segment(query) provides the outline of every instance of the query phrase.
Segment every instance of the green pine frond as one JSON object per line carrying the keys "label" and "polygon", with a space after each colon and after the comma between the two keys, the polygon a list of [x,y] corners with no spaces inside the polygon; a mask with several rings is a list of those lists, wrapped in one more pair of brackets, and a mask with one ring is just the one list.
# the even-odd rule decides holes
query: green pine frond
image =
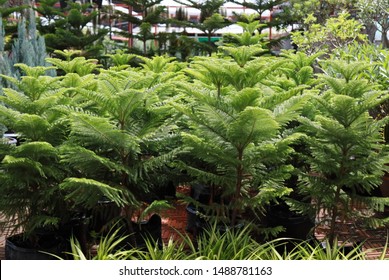
{"label": "green pine frond", "polygon": [[65,179],[59,186],[66,193],[66,199],[70,201],[76,205],[81,205],[87,209],[91,209],[95,207],[99,201],[105,197],[112,201],[120,207],[132,202],[126,200],[122,189],[118,187],[114,187],[109,185],[92,179],[84,178],[75,178],[71,177]]}
{"label": "green pine frond", "polygon": [[14,156],[23,157],[27,157],[34,160],[39,161],[43,159],[49,158],[56,159],[57,157],[57,149],[47,142],[43,142],[33,141],[35,142],[24,143],[23,145],[17,146],[13,154]]}
{"label": "green pine frond", "polygon": [[14,108],[22,112],[26,112],[28,107],[29,102],[30,102],[27,96],[11,88],[4,88],[3,91],[4,95],[0,95],[0,101],[4,102],[8,107]]}
{"label": "green pine frond", "polygon": [[252,106],[250,107],[255,107],[259,105],[259,101],[260,97],[262,97],[263,93],[257,88],[245,88],[235,94],[232,94],[230,98],[231,98],[230,103],[233,108],[238,112],[242,111],[247,107]]}
{"label": "green pine frond", "polygon": [[34,66],[34,67],[27,65],[23,63],[16,63],[14,66],[19,68],[24,72],[25,76],[29,76],[35,78],[39,78],[37,77],[43,76],[47,74],[46,72],[53,69],[57,69],[55,67],[49,66]]}
{"label": "green pine frond", "polygon": [[232,47],[222,46],[218,48],[222,50],[226,53],[226,54],[231,56],[236,63],[241,67],[244,67],[248,61],[252,60],[253,58],[261,53],[267,51],[263,49],[261,45],[251,45],[249,46],[244,46]]}
{"label": "green pine frond", "polygon": [[368,70],[371,67],[369,63],[359,61],[355,61],[333,60],[326,60],[321,62],[324,64],[324,69],[329,76],[335,77],[341,79],[345,79],[346,83],[352,80],[356,80],[364,76],[364,71]]}
{"label": "green pine frond", "polygon": [[173,161],[177,155],[181,152],[180,149],[175,149],[171,151],[166,153],[148,158],[141,162],[141,164],[142,172],[146,174],[152,174],[153,171],[162,169],[164,167]]}
{"label": "green pine frond", "polygon": [[214,184],[218,186],[224,186],[227,190],[235,183],[234,180],[228,177],[228,174],[223,173],[221,174],[216,174],[212,172],[205,170],[200,169],[192,166],[190,166],[184,163],[180,162],[181,163],[177,163],[177,165],[181,170],[185,170],[188,174],[189,175],[196,179],[196,181],[201,182],[205,184],[210,184],[208,185]]}
{"label": "green pine frond", "polygon": [[275,137],[280,127],[278,123],[274,118],[272,112],[265,109],[253,107],[246,107],[243,111],[238,114],[233,122],[229,123],[227,130],[227,135],[231,142],[238,147],[244,147],[250,143],[257,142],[269,139]]}
{"label": "green pine frond", "polygon": [[31,217],[31,219],[27,221],[27,222],[29,226],[26,226],[27,230],[25,233],[27,236],[31,234],[34,234],[36,230],[40,230],[45,228],[52,229],[54,228],[57,229],[61,221],[59,217],[55,217],[46,215],[42,214]]}
{"label": "green pine frond", "polygon": [[32,160],[28,158],[14,157],[10,155],[6,155],[3,160],[2,164],[6,171],[7,170],[14,170],[13,175],[14,176],[24,176],[21,174],[25,173],[30,175],[29,176],[25,176],[25,178],[20,178],[20,179],[29,181],[28,180],[30,176],[34,176],[36,174],[41,177],[45,178],[45,175],[42,164],[36,161]]}
{"label": "green pine frond", "polygon": [[224,140],[217,139],[213,134],[211,137],[204,137],[204,134],[202,134],[203,137],[196,136],[196,135],[183,132],[182,135],[184,144],[191,148],[191,153],[195,154],[198,158],[202,158],[204,160],[212,162],[215,164],[219,163],[228,166],[234,167],[238,164],[236,157],[236,151],[234,151],[232,145]]}
{"label": "green pine frond", "polygon": [[259,100],[259,105],[261,108],[265,108],[271,110],[273,110],[278,106],[284,103],[285,102],[287,102],[286,105],[292,97],[301,95],[301,92],[308,86],[304,85],[299,85],[301,86],[295,86],[287,90],[275,91],[271,90],[270,92],[265,92],[267,93],[262,95],[264,96]]}
{"label": "green pine frond", "polygon": [[115,67],[123,66],[127,66],[128,67],[130,62],[133,58],[138,57],[134,54],[124,53],[124,51],[120,49],[117,49],[115,54],[109,54],[107,55],[112,61]]}
{"label": "green pine frond", "polygon": [[321,80],[325,82],[325,83],[335,94],[342,95],[346,95],[351,97],[358,98],[362,97],[364,93],[371,91],[373,88],[375,86],[365,80],[352,80],[347,82],[343,79],[333,77],[324,75],[320,75]]}
{"label": "green pine frond", "polygon": [[77,145],[65,145],[60,148],[61,156],[61,162],[67,164],[76,170],[82,170],[84,174],[96,174],[100,173],[103,174],[108,171],[111,172],[117,172],[118,175],[122,172],[128,172],[127,168],[115,162],[113,162],[110,158],[97,155],[96,152]]}
{"label": "green pine frond", "polygon": [[362,221],[367,225],[367,227],[374,229],[380,228],[388,226],[389,222],[389,217],[383,218],[378,218],[371,216],[370,216]]}
{"label": "green pine frond", "polygon": [[328,115],[332,116],[339,124],[346,128],[350,127],[353,123],[366,114],[366,109],[364,106],[360,106],[360,104],[358,101],[351,97],[343,95],[337,95],[328,100],[320,99],[316,99],[322,108],[328,112]]}
{"label": "green pine frond", "polygon": [[284,51],[281,54],[282,57],[285,57],[287,62],[293,64],[295,69],[299,70],[307,66],[313,66],[315,61],[321,56],[322,56],[326,53],[322,52],[318,52],[314,54],[310,55],[300,51],[296,52],[292,52]]}
{"label": "green pine frond", "polygon": [[63,70],[66,74],[69,73],[76,73],[80,75],[80,76],[84,76],[93,73],[100,65],[96,64],[97,60],[95,59],[87,59],[84,57],[76,57],[74,58],[69,60],[65,60],[57,58],[46,58],[46,61],[57,67],[59,69]]}
{"label": "green pine frond", "polygon": [[282,126],[286,125],[291,122],[295,120],[300,116],[303,109],[306,103],[310,101],[311,97],[312,96],[306,95],[302,96],[293,96],[275,107],[273,113],[276,121]]}
{"label": "green pine frond", "polygon": [[[379,213],[383,213],[385,211],[385,207],[388,207],[389,205],[389,197],[385,197],[365,196],[358,196],[357,199],[359,201],[366,204],[367,205],[369,205],[369,208]],[[389,218],[385,221],[388,223],[389,222]]]}
{"label": "green pine frond", "polygon": [[153,58],[149,58],[142,56],[136,56],[143,61],[142,66],[145,70],[150,71],[156,73],[160,73],[165,72],[168,70],[169,66],[170,63],[176,59],[174,57],[162,56],[154,56]]}
{"label": "green pine frond", "polygon": [[138,140],[134,137],[124,131],[119,130],[115,124],[111,123],[108,119],[101,117],[85,115],[85,114],[74,113],[71,117],[71,123],[72,129],[71,136],[76,137],[78,142],[86,146],[97,146],[116,149],[119,154],[138,150]]}
{"label": "green pine frond", "polygon": [[[82,89],[91,90],[95,90],[97,89],[97,85],[96,76],[91,74],[83,76],[78,75],[80,74],[74,73],[68,73],[62,78],[61,82],[61,86],[67,90],[67,91],[76,92],[77,94],[77,90]],[[73,94],[70,95],[73,96]]]}
{"label": "green pine frond", "polygon": [[47,134],[50,127],[49,123],[44,116],[35,115],[29,114],[22,114],[18,118],[13,125],[13,128],[20,133],[22,137],[31,141],[41,141],[46,139]]}

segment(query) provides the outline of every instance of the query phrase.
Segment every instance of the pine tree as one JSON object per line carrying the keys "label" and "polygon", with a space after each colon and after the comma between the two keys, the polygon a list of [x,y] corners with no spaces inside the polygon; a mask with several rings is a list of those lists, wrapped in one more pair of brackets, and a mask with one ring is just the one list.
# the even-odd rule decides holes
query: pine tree
{"label": "pine tree", "polygon": [[55,108],[62,102],[60,89],[59,77],[45,76],[48,68],[43,66],[30,67],[25,64],[16,64],[22,71],[23,75],[19,79],[12,76],[2,76],[8,81],[13,84],[13,88],[3,88],[4,95],[0,97],[0,123],[6,124],[7,128],[18,133],[21,145],[15,146],[8,145],[7,149],[2,151],[0,164],[1,176],[0,190],[1,194],[0,209],[6,217],[4,224],[16,230],[23,229],[23,237],[33,242],[37,240],[37,229],[58,227],[69,213],[66,213],[58,185],[62,180],[64,170],[59,162],[57,146],[65,139],[66,128],[61,120],[62,114]]}
{"label": "pine tree", "polygon": [[[19,20],[18,25],[17,36],[12,43],[12,49],[6,52],[4,44],[5,32],[1,21],[0,26],[0,61],[2,62],[0,66],[0,74],[1,74],[18,78],[23,74],[18,67],[14,67],[15,64],[22,63],[32,67],[37,66],[48,66],[46,59],[47,55],[45,42],[43,37],[38,34],[36,27],[36,20],[34,12],[28,8],[25,14],[27,18],[23,17]],[[13,84],[1,78],[1,82],[0,86],[7,87],[12,87]],[[48,75],[55,75],[54,70],[48,70]]]}
{"label": "pine tree", "polygon": [[[388,117],[378,120],[373,119],[369,114],[369,110],[376,107],[389,98],[388,94],[377,90],[375,85],[363,78],[364,71],[369,66],[359,62],[327,61],[325,68],[325,74],[319,76],[323,84],[322,93],[313,100],[317,111],[314,119],[300,118],[308,137],[307,143],[310,151],[306,158],[311,170],[302,175],[300,187],[304,194],[309,194],[313,200],[312,205],[316,211],[317,216],[322,210],[327,215],[321,222],[327,222],[329,227],[328,238],[331,244],[337,239],[336,223],[351,219],[353,221],[365,221],[368,225],[376,227],[389,223],[389,218],[380,219],[371,214],[382,211],[389,202],[389,198],[367,197],[365,196],[374,192],[381,184],[384,173],[388,168],[385,164],[389,164],[389,154],[388,147],[384,145],[382,133],[385,125],[389,122]],[[362,202],[366,211],[353,207],[356,202]]]}
{"label": "pine tree", "polygon": [[[272,201],[289,193],[290,189],[284,186],[284,180],[288,178],[293,167],[287,163],[287,159],[293,150],[289,145],[299,138],[299,134],[289,133],[283,133],[287,124],[297,117],[304,103],[304,97],[300,96],[293,97],[293,92],[281,94],[263,86],[260,81],[272,73],[273,63],[264,59],[253,60],[253,64],[260,65],[253,73],[253,80],[247,79],[244,86],[238,86],[228,73],[241,68],[237,63],[225,58],[206,58],[194,60],[187,72],[192,78],[191,82],[178,84],[186,98],[182,98],[183,103],[177,102],[174,107],[187,118],[188,122],[182,133],[183,141],[183,146],[192,160],[183,160],[182,167],[193,177],[195,181],[210,187],[215,195],[210,206],[203,207],[210,210],[216,220],[234,227],[239,221],[240,215],[249,208],[256,212],[262,212],[265,205]],[[250,69],[251,65],[247,63],[242,67]],[[242,70],[240,77],[246,76]],[[238,76],[238,72],[233,76]],[[220,199],[216,200],[217,195]]]}
{"label": "pine tree", "polygon": [[[9,53],[5,51],[4,38],[5,40],[5,31],[3,25],[3,21],[0,21],[0,74],[7,75],[11,75],[11,69],[12,69],[10,60],[8,54]],[[11,84],[6,80],[0,77],[0,93],[2,92],[2,88],[5,87],[9,87]]]}
{"label": "pine tree", "polygon": [[[69,168],[70,174],[60,186],[68,194],[67,198],[75,205],[84,209],[93,209],[103,195],[121,207],[127,221],[130,221],[141,202],[151,202],[156,197],[150,190],[162,182],[166,174],[167,165],[172,159],[175,153],[174,148],[174,126],[171,122],[170,114],[171,109],[164,104],[170,85],[168,81],[157,82],[161,75],[156,65],[163,65],[164,69],[168,68],[169,58],[159,59],[159,63],[146,62],[147,66],[140,70],[132,68],[118,71],[113,69],[103,71],[94,79],[97,83],[95,88],[76,87],[76,92],[81,97],[83,102],[77,102],[70,107],[69,117],[70,131],[69,140],[62,148],[62,160]],[[133,233],[132,224],[128,223],[128,230]],[[76,75],[71,73],[66,75],[71,79]],[[85,76],[87,83],[89,76]]]}
{"label": "pine tree", "polygon": [[173,21],[178,25],[185,27],[189,27],[196,28],[200,30],[204,33],[207,38],[207,42],[201,44],[203,50],[207,52],[210,56],[217,48],[212,42],[212,37],[216,31],[225,27],[231,24],[228,20],[221,15],[220,8],[224,5],[225,1],[223,0],[208,0],[204,1],[184,0],[175,1],[183,5],[191,7],[200,10],[200,17],[198,22],[191,22],[186,20],[181,22],[179,21]]}
{"label": "pine tree", "polygon": [[101,28],[94,30],[87,25],[97,19],[98,15],[98,11],[89,11],[90,3],[83,4],[75,3],[72,1],[67,1],[67,6],[62,9],[55,8],[55,4],[59,1],[47,0],[41,0],[40,5],[35,8],[34,9],[39,13],[42,20],[38,21],[38,29],[43,36],[44,36],[48,52],[52,53],[56,50],[74,49],[82,51],[84,56],[89,58],[92,57],[99,57],[102,46],[103,45],[99,43],[109,31]]}
{"label": "pine tree", "polygon": [[141,19],[132,14],[128,14],[121,12],[118,13],[121,21],[127,21],[133,25],[131,26],[139,26],[141,31],[137,34],[133,34],[131,30],[127,30],[120,35],[130,38],[129,45],[130,49],[134,46],[134,42],[132,41],[134,38],[139,39],[142,43],[142,49],[143,55],[147,55],[148,50],[147,47],[147,41],[158,38],[151,32],[152,26],[158,24],[167,22],[165,17],[166,7],[161,4],[162,0],[124,0],[123,3],[127,5],[131,12],[135,12],[141,15]]}

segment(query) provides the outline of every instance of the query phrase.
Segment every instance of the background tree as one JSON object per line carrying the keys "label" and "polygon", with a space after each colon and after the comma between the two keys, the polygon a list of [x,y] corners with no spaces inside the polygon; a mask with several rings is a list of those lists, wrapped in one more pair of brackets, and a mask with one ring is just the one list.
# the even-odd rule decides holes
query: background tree
{"label": "background tree", "polygon": [[68,1],[66,7],[62,9],[55,8],[56,1],[50,0],[42,0],[39,5],[34,9],[41,15],[39,19],[37,27],[40,32],[45,38],[47,49],[51,54],[55,50],[75,49],[83,51],[83,55],[87,57],[98,57],[102,49],[101,41],[108,31],[100,28],[95,29],[91,27],[94,20],[96,20],[98,16],[98,12],[90,9],[90,3],[85,4],[73,3],[72,1]]}
{"label": "background tree", "polygon": [[[128,30],[123,31],[121,35],[130,39],[129,47],[132,48],[133,46],[132,39],[136,38],[140,39],[143,43],[143,53],[146,54],[145,47],[145,41],[158,38],[151,31],[152,26],[158,24],[167,22],[166,16],[166,7],[159,4],[164,0],[125,0],[121,2],[128,6],[129,13],[125,13],[120,11],[118,12],[118,16],[122,22],[129,22]],[[133,28],[143,26],[140,31],[140,34],[136,35],[133,34]],[[146,31],[145,27],[150,27],[150,31]],[[137,15],[141,15],[140,19]]]}
{"label": "background tree", "polygon": [[[22,63],[32,67],[37,66],[47,66],[48,64],[45,60],[47,56],[45,41],[43,37],[39,35],[36,26],[36,21],[35,14],[31,9],[27,9],[23,16],[18,21],[17,28],[17,32],[13,39],[9,41],[10,49],[6,51],[5,44],[5,39],[6,33],[3,27],[3,21],[0,22],[0,74],[10,76],[16,78],[20,78],[21,72],[19,67],[14,67],[15,64]],[[0,93],[2,87],[12,87],[12,83],[7,80],[0,77]],[[49,71],[45,74],[55,75],[55,71]]]}
{"label": "background tree", "polygon": [[312,54],[321,51],[330,51],[336,48],[344,47],[356,41],[361,42],[366,41],[366,36],[362,33],[363,25],[354,19],[350,19],[350,15],[346,12],[342,12],[336,17],[329,18],[324,25],[317,23],[316,18],[311,14],[307,17],[304,23],[307,27],[302,31],[294,31],[291,36],[294,43],[298,46],[299,50],[306,52],[308,54]]}
{"label": "background tree", "polygon": [[228,20],[221,15],[222,14],[221,7],[225,4],[225,0],[207,0],[203,1],[187,0],[177,0],[176,2],[189,7],[197,9],[201,12],[198,21],[199,22],[191,21],[175,21],[176,24],[185,27],[197,28],[203,32],[207,38],[207,43],[202,45],[204,50],[208,52],[209,55],[216,50],[216,46],[212,42],[212,35],[214,35],[216,31],[225,27],[231,24]]}
{"label": "background tree", "polygon": [[147,41],[154,38],[154,37],[151,31],[152,26],[151,25],[149,22],[142,22],[139,27],[139,32],[136,36],[135,34],[134,37],[139,39],[143,44],[143,55],[147,56]]}
{"label": "background tree", "polygon": [[343,11],[347,11],[353,16],[355,16],[355,5],[354,5],[357,0],[290,0],[288,5],[284,6],[289,15],[294,23],[303,24],[304,20],[308,14],[313,14],[317,18],[317,22],[321,24],[325,23],[327,19],[338,14]]}
{"label": "background tree", "polygon": [[388,19],[389,15],[389,2],[384,0],[357,0],[356,5],[358,9],[358,17],[363,23],[366,29],[370,41],[374,42],[377,29],[382,33],[382,39],[381,39],[383,47],[388,48],[389,46],[389,41],[387,35],[388,30],[389,32],[389,23]]}
{"label": "background tree", "polygon": [[17,23],[16,25],[14,21],[9,20],[12,16],[13,13],[21,13],[24,9],[28,7],[28,5],[10,5],[8,0],[0,0],[0,15],[1,19],[3,22],[3,26],[5,30],[5,34],[7,35],[11,35],[17,32]]}
{"label": "background tree", "polygon": [[215,13],[220,13],[220,8],[227,2],[224,0],[205,0],[201,1],[191,0],[178,0],[174,2],[176,2],[189,7],[197,9],[200,11],[200,16],[199,21],[202,22],[207,18],[212,16]]}
{"label": "background tree", "polygon": [[233,0],[229,2],[235,3],[247,8],[255,11],[258,15],[257,19],[258,19],[260,23],[265,24],[260,28],[262,29],[268,27],[277,25],[276,24],[276,22],[269,22],[268,20],[264,20],[260,17],[267,11],[272,12],[275,7],[280,5],[286,2],[285,0],[256,0],[252,1],[238,0]]}

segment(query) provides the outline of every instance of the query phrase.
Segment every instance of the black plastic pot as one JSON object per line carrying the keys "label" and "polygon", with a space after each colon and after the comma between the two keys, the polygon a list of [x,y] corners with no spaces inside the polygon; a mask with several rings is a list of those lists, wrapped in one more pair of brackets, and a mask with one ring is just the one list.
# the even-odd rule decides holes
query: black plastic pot
{"label": "black plastic pot", "polygon": [[106,227],[113,221],[119,217],[120,215],[121,208],[116,205],[115,202],[105,198],[101,198],[103,199],[99,200],[96,206],[91,212],[90,214],[91,218],[89,226],[89,230],[93,231],[98,232],[106,231]]}
{"label": "black plastic pot", "polygon": [[209,204],[211,193],[210,187],[202,184],[193,184],[191,187],[191,197],[202,204],[207,205]]}
{"label": "black plastic pot", "polygon": [[273,227],[280,226],[284,227],[285,231],[281,232],[277,237],[282,238],[289,238],[301,240],[306,240],[311,239],[312,231],[314,227],[314,223],[308,215],[300,215],[294,212],[290,211],[287,207],[274,206],[270,207],[267,213],[267,218],[268,226]]}
{"label": "black plastic pot", "polygon": [[133,223],[133,227],[135,231],[136,243],[137,248],[142,248],[146,247],[146,240],[151,240],[157,242],[158,246],[162,247],[162,220],[160,216],[156,214],[155,214],[151,216],[149,220],[140,222],[141,223]]}
{"label": "black plastic pot", "polygon": [[200,213],[197,208],[193,205],[191,204],[186,207],[187,215],[187,220],[186,231],[196,236],[203,231],[205,224],[205,222],[203,218],[201,218]]}
{"label": "black plastic pot", "polygon": [[276,238],[282,238],[284,239],[276,249],[281,254],[289,252],[295,248],[296,244],[303,241],[310,242],[314,242],[315,238],[313,234],[314,227],[315,225],[308,215],[300,215],[288,210],[283,208],[274,207],[270,207],[270,209],[267,213],[267,223],[269,227],[283,226],[284,231],[278,234]]}
{"label": "black plastic pot", "polygon": [[58,260],[58,257],[64,258],[63,247],[64,245],[60,239],[53,235],[49,235],[45,236],[46,240],[43,240],[41,245],[37,248],[33,248],[30,246],[28,246],[28,243],[24,242],[21,233],[13,236],[6,238],[5,247],[5,259],[8,260]]}

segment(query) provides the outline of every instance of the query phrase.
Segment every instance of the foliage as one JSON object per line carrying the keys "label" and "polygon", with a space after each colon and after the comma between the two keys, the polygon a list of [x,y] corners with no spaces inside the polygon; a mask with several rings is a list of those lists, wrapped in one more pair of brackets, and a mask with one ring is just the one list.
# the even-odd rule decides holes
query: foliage
{"label": "foliage", "polygon": [[[19,13],[23,13],[23,11],[25,11],[28,6],[23,3],[22,5],[9,5],[8,0],[0,0],[0,15],[2,23],[1,23],[3,26],[5,30],[5,34],[8,36],[17,32],[17,25],[14,24],[13,15]],[[8,48],[6,47],[6,49],[10,49]]]}
{"label": "foliage", "polygon": [[[43,37],[37,33],[35,21],[35,16],[31,9],[28,9],[26,13],[26,17],[22,17],[18,22],[17,27],[17,37],[11,41],[12,47],[10,51],[7,51],[4,44],[5,32],[3,28],[3,22],[0,23],[0,38],[2,39],[0,42],[0,74],[19,78],[22,74],[17,66],[13,66],[17,63],[22,63],[31,66],[48,66],[48,64],[45,60],[47,56],[45,43]],[[0,78],[0,87],[8,87],[12,86],[12,83],[3,78]],[[47,74],[55,75],[54,71],[48,69]]]}
{"label": "foliage", "polygon": [[387,219],[379,220],[365,212],[352,208],[352,202],[362,200],[366,207],[376,212],[383,211],[383,206],[389,202],[387,198],[368,198],[362,196],[370,193],[380,185],[388,160],[388,151],[386,146],[382,144],[382,130],[388,121],[387,117],[378,122],[369,116],[369,110],[388,99],[388,94],[376,90],[373,85],[361,77],[361,72],[367,67],[359,62],[349,63],[342,61],[327,61],[325,69],[326,74],[319,76],[324,85],[322,94],[312,100],[318,111],[314,119],[300,118],[308,135],[307,141],[310,151],[307,161],[310,165],[310,171],[302,176],[301,187],[303,191],[310,194],[315,201],[313,205],[318,213],[323,210],[328,216],[330,232],[328,236],[331,244],[336,239],[335,223],[338,218],[342,220],[348,218],[368,221],[370,225],[378,226],[387,223]]}
{"label": "foliage", "polygon": [[265,54],[268,50],[266,44],[264,40],[264,35],[259,33],[257,29],[261,26],[256,20],[255,15],[241,15],[248,22],[240,21],[237,24],[243,28],[243,34],[225,34],[223,37],[222,44],[219,48],[219,50],[224,51],[228,55],[230,55],[241,68],[244,68],[247,62],[251,60],[255,57]]}
{"label": "foliage", "polygon": [[370,41],[374,42],[375,38],[375,34],[378,29],[382,35],[382,39],[381,40],[382,44],[385,48],[389,47],[389,42],[387,37],[387,33],[389,29],[389,25],[387,20],[388,14],[389,4],[387,1],[379,0],[370,1],[364,0],[356,0],[356,7],[358,10],[358,16],[365,26],[368,32]]}
{"label": "foliage", "polygon": [[239,16],[241,20],[236,23],[243,29],[241,34],[230,33],[223,35],[223,45],[232,47],[235,46],[239,47],[240,46],[248,46],[260,44],[263,47],[265,47],[264,39],[265,35],[260,33],[258,30],[263,24],[258,23],[256,19],[257,15],[255,14],[247,15],[243,14]]}
{"label": "foliage", "polygon": [[68,197],[74,204],[82,206],[87,209],[91,209],[104,195],[126,211],[126,218],[130,220],[142,201],[150,203],[157,197],[150,191],[161,184],[167,164],[172,160],[175,154],[174,148],[175,134],[173,125],[170,118],[170,108],[164,105],[164,99],[169,97],[167,90],[168,84],[160,84],[156,78],[159,74],[146,69],[137,69],[129,68],[125,70],[106,70],[95,76],[96,87],[89,89],[77,88],[77,94],[83,102],[71,105],[69,113],[70,134],[67,143],[61,147],[61,162],[70,167],[70,176],[59,186],[72,194]]}
{"label": "foliage", "polygon": [[36,230],[43,228],[58,228],[66,220],[68,216],[63,197],[58,186],[66,174],[59,162],[59,152],[58,147],[66,137],[66,127],[62,120],[62,114],[56,109],[62,103],[61,92],[57,78],[44,75],[49,68],[45,67],[30,67],[24,64],[16,64],[24,73],[20,80],[7,76],[2,77],[14,84],[14,88],[4,88],[4,96],[0,96],[0,123],[4,124],[10,129],[18,133],[20,145],[15,147],[9,146],[1,156],[2,160],[0,167],[1,184],[0,189],[1,196],[0,208],[5,217],[5,226],[12,226],[15,231],[24,229],[24,238],[34,241]]}
{"label": "foliage", "polygon": [[200,18],[198,22],[180,21],[174,21],[175,24],[180,26],[196,28],[200,30],[204,33],[207,38],[207,42],[201,44],[203,50],[207,52],[210,56],[216,49],[216,46],[212,43],[211,38],[214,33],[218,30],[231,24],[228,20],[222,16],[220,9],[226,1],[222,0],[208,0],[200,2],[191,0],[185,0],[181,1],[179,0],[175,1],[185,6],[192,7],[200,11]]}
{"label": "foliage", "polygon": [[[364,78],[368,79],[372,83],[376,84],[381,90],[387,90],[389,87],[388,79],[389,75],[389,61],[388,50],[381,46],[377,46],[370,43],[362,44],[355,43],[346,47],[338,49],[332,54],[332,57],[352,62],[358,62],[366,66],[362,74]],[[381,119],[389,114],[389,102],[385,101],[377,106],[376,108],[372,108],[370,111],[371,116],[377,119]],[[387,128],[385,130],[384,135],[385,141],[388,141],[389,137]]]}
{"label": "foliage", "polygon": [[330,18],[339,14],[344,11],[345,11],[351,14],[355,13],[355,3],[358,0],[294,0],[290,0],[290,6],[285,7],[288,13],[291,18],[291,22],[304,25],[304,20],[308,14],[313,14],[318,20],[318,24],[323,24]]}
{"label": "foliage", "polygon": [[54,58],[52,57],[45,59],[57,68],[57,72],[59,70],[63,72],[59,74],[77,73],[80,76],[85,76],[94,72],[100,65],[97,64],[97,59],[87,59],[83,56],[73,57],[81,54],[81,50],[66,50],[62,51],[57,49],[54,53],[62,58]]}
{"label": "foliage", "polygon": [[222,7],[225,2],[224,0],[207,0],[203,1],[187,0],[177,0],[176,2],[182,4],[180,5],[191,7],[200,10],[200,22],[202,22],[206,19],[210,17],[215,13],[219,13],[219,9]]}
{"label": "foliage", "polygon": [[[220,212],[216,216],[219,221],[224,221],[235,226],[239,215],[247,208],[260,209],[270,201],[286,194],[289,190],[283,186],[283,182],[288,176],[293,167],[284,163],[286,159],[293,150],[288,146],[300,136],[296,134],[282,134],[283,130],[287,124],[297,116],[304,103],[304,98],[290,95],[285,99],[273,91],[260,85],[260,79],[253,83],[250,87],[244,86],[238,90],[233,86],[232,79],[227,75],[229,63],[234,63],[227,60],[211,58],[202,60],[195,60],[187,72],[194,80],[190,82],[178,84],[185,96],[182,102],[175,103],[174,108],[186,116],[188,122],[182,133],[184,147],[192,157],[197,159],[192,162],[187,162],[182,166],[196,181],[209,186],[221,196],[216,212]],[[257,77],[264,78],[271,73],[274,62],[270,60],[268,64],[264,63],[257,69],[261,72],[255,72]],[[256,60],[257,66],[262,60]]]}
{"label": "foliage", "polygon": [[[120,244],[125,237],[120,236],[117,231],[110,234],[100,240],[97,247],[97,252],[92,256],[86,256],[81,250],[77,240],[71,239],[72,256],[76,260],[85,260],[89,259],[98,260],[210,260],[367,260],[366,252],[362,252],[362,244],[354,247],[348,252],[345,244],[330,246],[328,243],[324,248],[326,241],[320,242],[296,242],[294,248],[290,251],[282,251],[283,244],[289,240],[283,239],[278,239],[271,242],[263,243],[258,243],[251,238],[248,228],[241,229],[240,231],[229,231],[221,233],[213,228],[204,232],[198,243],[193,241],[190,237],[186,235],[182,236],[183,241],[176,241],[170,240],[160,248],[151,240],[148,241],[145,250],[140,250],[135,248],[127,250],[121,249]],[[379,259],[385,260],[386,245]]]}
{"label": "foliage", "polygon": [[115,67],[119,67],[120,70],[122,66],[124,69],[128,67],[130,62],[135,56],[134,54],[125,53],[123,50],[118,49],[115,54],[112,54],[108,55],[112,62]]}
{"label": "foliage", "polygon": [[[259,25],[257,29],[260,34],[266,28],[271,28],[275,27],[277,29],[283,25],[286,26],[288,20],[284,17],[286,16],[285,11],[286,11],[285,6],[285,1],[281,0],[270,0],[272,1],[264,0],[246,1],[238,0],[234,0],[230,2],[240,5],[256,12],[252,15],[257,18]],[[268,10],[271,14],[271,18],[266,18],[262,17]],[[238,21],[241,21],[243,15],[234,15],[238,17]]]}
{"label": "foliage", "polygon": [[315,67],[317,67],[317,59],[324,54],[319,52],[313,55],[308,55],[300,51],[296,52],[290,51],[283,51],[280,55],[284,58],[279,61],[275,70],[279,75],[275,75],[262,82],[270,86],[274,89],[286,90],[295,91],[299,91],[302,93],[306,90],[313,90],[315,85],[317,84],[317,80],[315,76]]}
{"label": "foliage", "polygon": [[69,1],[67,6],[63,9],[58,9],[55,6],[58,1],[48,0],[43,0],[39,2],[40,5],[34,8],[40,15],[37,26],[40,33],[44,36],[48,52],[52,53],[56,50],[74,49],[82,51],[84,56],[89,58],[93,57],[95,58],[99,56],[101,51],[101,41],[108,31],[94,26],[92,29],[89,24],[96,21],[98,15],[97,11],[90,11],[89,8],[90,4],[88,3],[84,4],[76,3]]}
{"label": "foliage", "polygon": [[350,19],[350,15],[346,12],[342,12],[336,17],[330,18],[326,20],[325,24],[316,23],[316,18],[311,14],[306,18],[304,22],[308,27],[302,31],[298,31],[292,32],[292,41],[297,45],[300,50],[309,54],[313,54],[322,51],[330,52],[334,49],[346,46],[356,41],[362,42],[366,41],[366,35],[362,33],[362,25],[354,19]]}
{"label": "foliage", "polygon": [[[131,29],[127,31],[119,33],[120,35],[130,39],[129,46],[130,48],[133,47],[133,43],[132,38],[139,39],[143,44],[142,53],[146,56],[151,53],[147,46],[147,41],[157,38],[151,31],[152,26],[158,24],[166,23],[168,21],[165,17],[166,11],[166,7],[161,4],[162,0],[124,0],[122,2],[130,7],[130,12],[126,13],[119,11],[118,16],[120,21],[126,21],[140,27],[140,30],[138,34],[133,34]],[[132,12],[136,12],[136,13],[141,15],[141,19],[134,15]]]}

